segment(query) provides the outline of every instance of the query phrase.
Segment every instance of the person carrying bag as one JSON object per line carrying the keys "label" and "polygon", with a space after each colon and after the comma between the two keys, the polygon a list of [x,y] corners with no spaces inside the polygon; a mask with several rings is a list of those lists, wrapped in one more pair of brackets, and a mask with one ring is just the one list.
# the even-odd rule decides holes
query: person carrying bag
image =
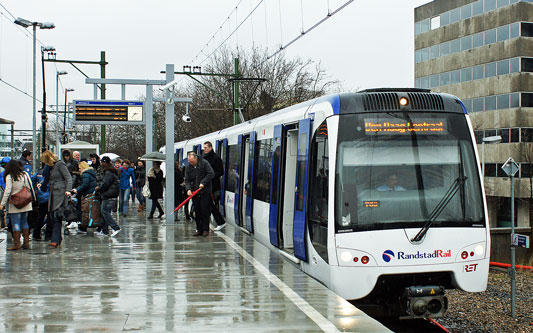
{"label": "person carrying bag", "polygon": [[[4,176],[6,187],[0,203],[0,212],[9,202],[8,214],[12,225],[14,245],[7,250],[12,251],[19,250],[20,248],[29,249],[29,235],[28,212],[33,210],[32,205],[34,197],[32,185],[28,175],[24,171],[21,164],[15,160],[11,160],[6,166]],[[24,241],[21,247],[21,233],[22,233]]]}

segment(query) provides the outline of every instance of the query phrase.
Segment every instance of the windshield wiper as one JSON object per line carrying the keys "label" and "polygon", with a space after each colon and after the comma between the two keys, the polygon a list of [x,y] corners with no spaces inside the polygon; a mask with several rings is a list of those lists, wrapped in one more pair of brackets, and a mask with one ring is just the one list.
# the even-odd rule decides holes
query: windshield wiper
{"label": "windshield wiper", "polygon": [[468,178],[464,176],[460,176],[453,182],[443,197],[431,213],[427,221],[423,227],[411,241],[416,242],[420,241],[425,235],[433,223],[452,199],[454,195],[459,191],[457,190],[464,188],[465,181]]}

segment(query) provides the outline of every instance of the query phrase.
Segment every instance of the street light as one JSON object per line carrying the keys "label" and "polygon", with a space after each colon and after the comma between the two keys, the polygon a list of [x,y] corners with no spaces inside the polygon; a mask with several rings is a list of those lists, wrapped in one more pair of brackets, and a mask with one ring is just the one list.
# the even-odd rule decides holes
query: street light
{"label": "street light", "polygon": [[73,89],[67,88],[65,90],[65,108],[64,119],[63,138],[63,144],[66,144],[67,142],[66,128],[67,112],[67,96],[68,92],[72,92],[76,90]]}
{"label": "street light", "polygon": [[34,156],[32,160],[32,170],[36,171],[37,162],[36,151],[35,146],[36,148],[36,30],[38,26],[41,29],[51,29],[56,28],[54,24],[50,22],[33,22],[19,17],[13,22],[16,24],[26,28],[33,25],[33,96],[33,116],[32,139],[32,152]]}
{"label": "street light", "polygon": [[484,174],[485,166],[485,162],[484,158],[485,152],[485,143],[488,144],[493,144],[500,143],[502,139],[502,137],[500,136],[492,136],[488,137],[484,137],[482,140],[482,177],[485,177],[485,172]]}
{"label": "street light", "polygon": [[59,157],[60,153],[59,148],[60,144],[59,127],[59,111],[58,98],[58,94],[59,76],[62,75],[66,75],[69,73],[65,71],[57,71],[56,74],[56,153]]}
{"label": "street light", "polygon": [[42,70],[43,86],[43,105],[41,117],[42,122],[41,126],[42,130],[42,138],[41,143],[42,151],[46,150],[46,125],[47,121],[46,108],[46,91],[44,57],[44,53],[46,52],[49,54],[55,51],[55,47],[51,46],[42,46],[41,49]]}

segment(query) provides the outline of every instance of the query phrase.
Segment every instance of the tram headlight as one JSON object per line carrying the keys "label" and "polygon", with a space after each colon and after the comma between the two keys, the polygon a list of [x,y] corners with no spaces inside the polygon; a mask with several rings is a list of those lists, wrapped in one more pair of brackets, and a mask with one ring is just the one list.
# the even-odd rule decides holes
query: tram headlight
{"label": "tram headlight", "polygon": [[352,256],[350,252],[348,251],[343,251],[341,254],[341,260],[345,262],[350,262],[352,260]]}
{"label": "tram headlight", "polygon": [[413,303],[411,308],[413,312],[413,314],[417,316],[421,316],[425,314],[427,311],[427,304],[425,300],[423,299],[415,299]]}
{"label": "tram headlight", "polygon": [[479,256],[483,255],[484,251],[484,249],[482,245],[477,245],[475,248],[475,253]]}
{"label": "tram headlight", "polygon": [[409,100],[405,97],[401,97],[399,101],[400,105],[403,106],[407,106],[409,104]]}

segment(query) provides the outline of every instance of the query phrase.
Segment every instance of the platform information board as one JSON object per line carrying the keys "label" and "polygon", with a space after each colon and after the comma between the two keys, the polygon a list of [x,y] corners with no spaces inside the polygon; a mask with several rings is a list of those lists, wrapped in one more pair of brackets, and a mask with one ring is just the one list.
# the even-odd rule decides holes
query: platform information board
{"label": "platform information board", "polygon": [[145,125],[144,112],[144,101],[90,100],[74,100],[74,119],[73,123],[79,125]]}

